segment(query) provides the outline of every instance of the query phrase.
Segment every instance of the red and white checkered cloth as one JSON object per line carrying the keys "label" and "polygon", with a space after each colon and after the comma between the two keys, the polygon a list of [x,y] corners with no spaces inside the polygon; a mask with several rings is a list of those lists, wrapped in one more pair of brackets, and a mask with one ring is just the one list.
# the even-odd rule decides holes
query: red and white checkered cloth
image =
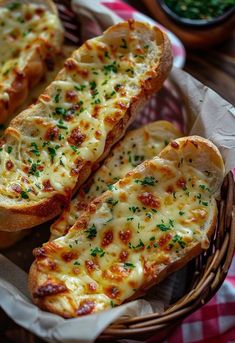
{"label": "red and white checkered cloth", "polygon": [[[235,343],[235,254],[227,277],[220,289],[210,302],[203,306],[198,310],[184,320],[182,324],[173,331],[164,343]],[[124,20],[133,19],[151,22],[154,23],[154,21],[142,14],[138,12],[133,8],[119,0],[101,0],[102,5],[115,13]],[[177,118],[172,117],[172,113],[177,115],[177,108],[168,107],[170,100],[167,96],[168,102],[165,113],[161,113],[161,117],[156,116],[156,103],[160,99],[152,98],[148,106],[144,111],[144,116],[141,116],[141,122],[143,125],[143,117],[145,122],[163,118],[180,124]],[[163,28],[169,35],[173,47],[174,61],[175,66],[182,67],[185,60],[185,51],[180,41],[170,32]],[[157,340],[157,335],[148,340],[147,343],[155,343]]]}

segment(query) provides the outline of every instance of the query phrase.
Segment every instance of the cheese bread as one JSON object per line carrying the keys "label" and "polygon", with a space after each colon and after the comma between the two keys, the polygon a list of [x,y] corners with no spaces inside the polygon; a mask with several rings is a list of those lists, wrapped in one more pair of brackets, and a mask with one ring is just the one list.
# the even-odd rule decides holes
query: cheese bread
{"label": "cheese bread", "polygon": [[13,119],[0,142],[0,231],[12,231],[29,228],[55,217],[69,203],[71,196],[87,178],[97,163],[106,157],[112,145],[121,138],[129,124],[151,95],[161,87],[170,70],[172,61],[171,48],[168,37],[161,30],[144,23],[131,21],[120,23],[111,27],[100,36],[86,42],[65,62],[65,66],[46,90],[38,99],[37,103],[21,113]]}
{"label": "cheese bread", "polygon": [[64,235],[80,216],[82,212],[92,200],[99,196],[111,186],[114,183],[126,175],[125,174],[144,161],[150,159],[159,154],[162,149],[172,140],[183,135],[169,122],[165,121],[157,121],[148,124],[138,129],[128,132],[122,140],[114,147],[109,155],[102,165],[88,181],[80,188],[78,193],[69,205],[69,207],[63,211],[58,220],[51,225],[51,239],[54,239],[63,235]]}
{"label": "cheese bread", "polygon": [[209,246],[209,241],[216,227],[217,209],[215,196],[219,191],[224,175],[224,164],[218,149],[209,141],[197,136],[175,139],[156,157],[141,164],[116,183],[107,191],[93,201],[89,205],[66,235],[47,243],[34,251],[36,259],[31,268],[29,276],[29,285],[33,300],[39,307],[67,318],[80,316],[108,309],[138,296],[176,270],[182,267],[190,260]]}
{"label": "cheese bread", "polygon": [[63,30],[57,14],[56,8],[52,1],[47,0],[41,1],[0,1],[0,45],[1,49],[0,60],[0,123],[5,122],[18,106],[22,104],[27,97],[29,92],[33,85],[37,84],[45,73],[45,61],[49,55],[52,55],[60,50],[63,39]]}

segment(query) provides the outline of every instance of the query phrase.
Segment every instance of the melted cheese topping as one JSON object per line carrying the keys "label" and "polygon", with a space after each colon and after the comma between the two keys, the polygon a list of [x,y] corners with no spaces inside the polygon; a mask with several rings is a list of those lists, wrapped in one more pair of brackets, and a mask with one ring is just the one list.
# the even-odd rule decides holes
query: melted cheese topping
{"label": "melted cheese topping", "polygon": [[51,239],[54,239],[65,234],[80,216],[82,212],[86,207],[88,203],[100,195],[107,190],[109,186],[125,176],[127,172],[128,172],[144,161],[150,159],[159,154],[160,151],[172,140],[180,136],[180,134],[171,123],[163,121],[156,121],[158,122],[151,123],[139,129],[129,132],[120,143],[115,146],[110,155],[94,175],[90,178],[86,184],[81,187],[77,195],[72,201],[69,208],[64,211],[60,217],[51,227]]}
{"label": "melted cheese topping", "polygon": [[56,31],[61,31],[60,23],[56,15],[48,11],[45,6],[36,4],[22,4],[19,2],[13,2],[6,6],[0,8],[0,44],[1,48],[0,61],[0,100],[7,102],[9,99],[8,91],[11,87],[12,83],[15,79],[17,75],[21,75],[27,65],[29,57],[43,44],[49,47],[58,46]]}
{"label": "melted cheese topping", "polygon": [[[105,36],[98,37],[87,42],[72,55],[65,63],[65,70],[61,71],[56,79],[39,99],[37,104],[24,112],[17,118],[17,128],[9,127],[2,141],[0,156],[0,185],[1,201],[13,202],[18,204],[33,203],[57,194],[71,194],[76,185],[81,168],[87,163],[93,164],[103,153],[108,135],[124,117],[131,102],[137,98],[146,79],[156,76],[154,71],[160,61],[158,57],[162,50],[161,43],[156,44],[155,33],[148,25],[139,32],[133,24],[130,31],[127,26],[125,30],[118,32],[115,40]],[[116,132],[116,136],[112,141],[119,138]],[[148,37],[149,43],[145,44]]]}
{"label": "melted cheese topping", "polygon": [[[37,265],[41,274],[45,276],[50,272],[50,279],[38,288],[34,296],[40,298],[48,296],[49,303],[53,304],[62,315],[78,316],[106,309],[119,304],[130,298],[139,290],[156,282],[156,278],[161,271],[174,262],[183,258],[197,244],[205,241],[206,232],[216,212],[216,202],[209,189],[208,176],[192,167],[183,161],[177,163],[156,157],[138,166],[135,170],[115,184],[99,198],[94,201],[71,229],[67,235],[46,244],[38,251]],[[41,276],[40,280],[47,280]]]}

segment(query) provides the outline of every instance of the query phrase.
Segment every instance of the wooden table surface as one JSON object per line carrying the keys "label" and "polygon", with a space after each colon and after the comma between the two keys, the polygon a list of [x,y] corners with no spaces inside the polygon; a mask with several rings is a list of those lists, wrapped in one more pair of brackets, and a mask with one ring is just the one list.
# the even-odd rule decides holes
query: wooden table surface
{"label": "wooden table surface", "polygon": [[[235,30],[232,35],[221,44],[207,50],[196,50],[186,49],[186,61],[184,69],[186,71],[203,83],[214,90],[224,98],[235,105]],[[152,15],[141,0],[124,0],[133,7],[151,17],[154,19]]]}
{"label": "wooden table surface", "polygon": [[[231,37],[218,46],[203,51],[201,50],[194,51],[187,49],[186,50],[187,55],[184,70],[192,75],[206,85],[213,89],[228,101],[235,105],[235,31]],[[21,329],[0,310],[0,342],[5,343],[9,343],[13,342],[18,343],[41,343],[43,341],[25,330]],[[151,13],[147,9],[141,1],[131,0],[126,1],[133,7],[151,17]]]}

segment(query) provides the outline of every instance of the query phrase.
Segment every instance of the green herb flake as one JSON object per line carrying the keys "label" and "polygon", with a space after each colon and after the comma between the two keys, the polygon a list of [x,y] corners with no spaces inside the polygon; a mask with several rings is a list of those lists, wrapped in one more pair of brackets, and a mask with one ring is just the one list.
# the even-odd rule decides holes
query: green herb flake
{"label": "green herb flake", "polygon": [[7,152],[10,154],[12,152],[13,148],[10,146],[7,147]]}
{"label": "green herb flake", "polygon": [[186,244],[183,240],[181,236],[177,234],[172,238],[172,240],[175,244],[176,242],[182,247],[180,248],[185,248]]}
{"label": "green herb flake", "polygon": [[179,211],[179,215],[182,216],[186,213],[182,211]]}
{"label": "green herb flake", "polygon": [[135,183],[140,184],[144,186],[154,186],[156,182],[157,183],[158,182],[154,177],[150,176],[146,176],[143,180],[135,180]]}
{"label": "green herb flake", "polygon": [[21,191],[21,198],[26,199],[30,198],[29,197],[26,191]]}
{"label": "green herb flake", "polygon": [[94,224],[86,230],[85,231],[86,235],[87,233],[86,237],[91,240],[91,239],[95,238],[97,234],[97,230],[95,225]]}
{"label": "green herb flake", "polygon": [[135,265],[131,263],[127,262],[123,263],[124,268],[126,269],[135,268]]}
{"label": "green herb flake", "polygon": [[48,147],[48,151],[51,158],[52,163],[53,162],[56,155],[56,149],[52,147]]}
{"label": "green herb flake", "polygon": [[91,256],[96,257],[98,254],[101,258],[102,257],[105,255],[105,251],[101,248],[99,247],[95,247],[97,248],[91,249]]}
{"label": "green herb flake", "polygon": [[21,5],[19,2],[14,2],[9,4],[8,3],[7,8],[12,11],[17,9],[22,6]]}
{"label": "green herb flake", "polygon": [[40,156],[40,152],[36,143],[34,142],[32,142],[30,146],[34,149],[31,149],[30,152],[31,152],[36,156]]}
{"label": "green herb flake", "polygon": [[78,266],[82,264],[78,261],[76,261],[72,264],[76,266]]}

